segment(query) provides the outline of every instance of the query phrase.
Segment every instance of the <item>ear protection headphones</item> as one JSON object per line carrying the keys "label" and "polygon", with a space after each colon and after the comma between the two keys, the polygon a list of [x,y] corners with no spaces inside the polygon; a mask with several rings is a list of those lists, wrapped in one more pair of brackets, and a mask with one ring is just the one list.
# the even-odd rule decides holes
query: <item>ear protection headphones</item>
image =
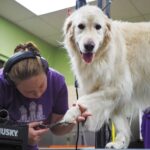
{"label": "ear protection headphones", "polygon": [[31,58],[36,59],[37,56],[40,57],[42,65],[43,65],[43,68],[47,74],[48,68],[48,63],[45,58],[41,57],[41,56],[38,52],[34,51],[20,51],[18,52],[8,59],[8,60],[5,64],[3,71],[4,78],[9,82],[12,82],[8,75],[10,71],[13,66],[14,65],[19,62],[25,59]]}

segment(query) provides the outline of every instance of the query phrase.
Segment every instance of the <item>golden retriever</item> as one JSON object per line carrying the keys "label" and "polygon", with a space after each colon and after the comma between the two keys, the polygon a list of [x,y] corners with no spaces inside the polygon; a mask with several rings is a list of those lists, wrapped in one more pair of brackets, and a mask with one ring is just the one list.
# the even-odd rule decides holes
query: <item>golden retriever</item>
{"label": "golden retriever", "polygon": [[[92,113],[92,116],[88,117],[84,125],[90,130],[95,131],[101,128],[102,124],[110,119],[114,122],[114,124],[117,132],[115,142],[111,142],[106,145],[107,148],[127,148],[129,144],[131,134],[127,111],[127,110],[131,110],[132,106],[139,106],[143,109],[150,104],[150,22],[133,23],[111,20],[96,6],[92,6],[86,5],[72,13],[65,21],[63,30],[64,32],[64,47],[66,48],[70,58],[72,69],[79,84],[80,96],[77,103],[86,107],[88,112]],[[77,104],[76,107],[71,107],[64,116],[63,120],[69,122],[74,122],[76,118],[81,113]]]}

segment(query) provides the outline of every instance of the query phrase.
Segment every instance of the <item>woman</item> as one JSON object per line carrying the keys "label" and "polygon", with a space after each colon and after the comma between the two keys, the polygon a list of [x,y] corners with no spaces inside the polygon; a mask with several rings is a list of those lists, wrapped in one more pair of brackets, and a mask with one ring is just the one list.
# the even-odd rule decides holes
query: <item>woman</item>
{"label": "woman", "polygon": [[[38,150],[37,144],[41,138],[45,133],[49,131],[49,128],[42,129],[38,127],[41,123],[41,121],[47,120],[47,123],[53,124],[61,120],[66,112],[68,108],[68,96],[67,89],[64,77],[58,72],[53,69],[48,67],[48,64],[46,60],[39,55],[39,50],[35,44],[28,42],[29,43],[19,45],[15,48],[14,53],[15,53],[7,62],[4,68],[0,70],[0,109],[5,109],[9,112],[9,116],[10,120],[14,120],[18,122],[28,123],[28,145],[29,143],[28,150]],[[68,124],[67,126],[59,125],[52,127],[51,130],[54,134],[61,135],[67,133],[72,130],[74,124]],[[89,114],[87,113],[85,109],[81,107],[82,114],[77,119],[77,121],[84,121]]]}

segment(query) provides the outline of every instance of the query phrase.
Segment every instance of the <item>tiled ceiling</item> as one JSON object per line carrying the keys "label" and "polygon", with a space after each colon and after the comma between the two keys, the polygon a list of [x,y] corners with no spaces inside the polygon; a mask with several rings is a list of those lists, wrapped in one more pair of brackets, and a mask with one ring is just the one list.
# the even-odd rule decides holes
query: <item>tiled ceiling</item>
{"label": "tiled ceiling", "polygon": [[[17,3],[16,1],[12,0],[0,0],[0,16],[10,21],[24,29],[33,34],[52,45],[57,46],[59,45],[59,41],[62,41],[62,28],[65,18],[67,17],[67,13],[68,9],[66,9],[59,11],[54,12],[39,16],[37,16],[31,12],[27,9]],[[112,0],[110,15],[111,13],[111,18],[121,20],[136,22],[141,21],[150,21],[150,0]],[[98,1],[96,1],[92,4],[96,5]],[[74,7],[69,10],[74,11]],[[51,1],[50,5],[53,5],[52,0]]]}

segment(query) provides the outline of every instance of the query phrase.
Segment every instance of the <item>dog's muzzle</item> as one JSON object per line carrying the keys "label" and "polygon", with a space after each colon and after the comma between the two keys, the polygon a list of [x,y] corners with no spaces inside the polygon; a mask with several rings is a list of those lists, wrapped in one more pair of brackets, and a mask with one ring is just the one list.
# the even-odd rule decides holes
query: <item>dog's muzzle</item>
{"label": "dog's muzzle", "polygon": [[83,60],[87,63],[91,63],[93,59],[94,53],[93,52],[95,47],[95,43],[91,40],[88,41],[88,42],[84,44],[84,52],[83,52],[80,50],[81,55]]}

